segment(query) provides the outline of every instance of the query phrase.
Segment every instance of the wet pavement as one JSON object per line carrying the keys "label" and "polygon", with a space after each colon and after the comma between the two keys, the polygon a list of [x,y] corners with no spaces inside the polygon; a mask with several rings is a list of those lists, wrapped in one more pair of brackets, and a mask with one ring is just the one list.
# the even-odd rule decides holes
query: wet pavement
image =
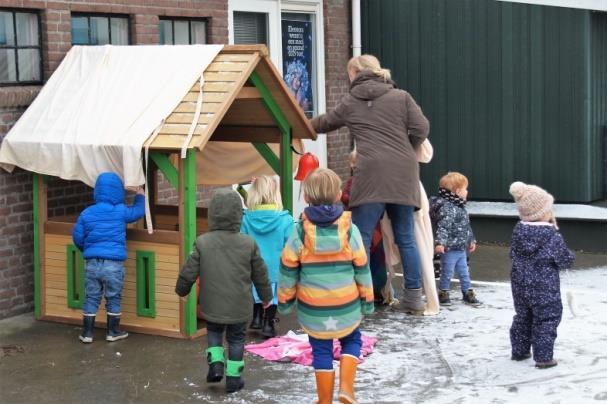
{"label": "wet pavement", "polygon": [[[568,290],[576,297],[571,307],[564,301],[564,313],[554,354],[561,364],[555,368],[541,371],[534,369],[532,360],[520,363],[509,361],[508,329],[513,313],[508,280],[509,263],[507,247],[481,245],[471,259],[471,272],[479,297],[485,304],[477,309],[460,303],[456,283],[452,287],[453,306],[434,317],[414,317],[384,309],[365,320],[362,331],[380,338],[376,350],[358,369],[357,392],[360,402],[394,403],[443,402],[557,402],[568,403],[607,399],[607,292],[607,255],[578,254],[576,268],[583,269],[562,277],[563,297]],[[315,399],[314,369],[294,364],[268,362],[252,355],[246,355],[245,390],[229,396],[225,395],[222,384],[206,385],[206,366],[204,358],[205,338],[191,341],[135,334],[122,341],[106,343],[102,329],[95,330],[96,341],[88,346],[77,342],[80,327],[34,320],[31,313],[0,321],[0,402],[5,403],[108,403],[171,403],[194,402],[267,403],[309,403]],[[292,316],[282,317],[278,327],[282,333],[298,328]],[[263,340],[252,332],[247,337],[247,343]]]}

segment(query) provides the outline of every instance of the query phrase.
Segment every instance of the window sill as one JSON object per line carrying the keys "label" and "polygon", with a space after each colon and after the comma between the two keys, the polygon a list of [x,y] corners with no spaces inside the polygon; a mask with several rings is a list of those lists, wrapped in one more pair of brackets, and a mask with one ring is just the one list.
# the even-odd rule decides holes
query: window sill
{"label": "window sill", "polygon": [[0,87],[0,107],[18,107],[29,106],[41,90],[42,85],[36,85],[18,86],[14,86]]}

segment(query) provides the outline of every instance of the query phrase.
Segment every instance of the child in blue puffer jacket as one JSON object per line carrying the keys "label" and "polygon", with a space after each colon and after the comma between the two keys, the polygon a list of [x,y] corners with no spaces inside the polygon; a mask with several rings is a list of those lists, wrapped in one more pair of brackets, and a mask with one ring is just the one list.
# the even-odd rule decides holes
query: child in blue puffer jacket
{"label": "child in blue puffer jacket", "polygon": [[264,311],[261,300],[253,286],[253,295],[255,303],[253,309],[253,319],[250,325],[250,329],[260,329],[263,336],[269,338],[276,336],[275,328],[277,305],[277,286],[281,253],[292,230],[294,221],[289,212],[282,209],[281,195],[278,183],[272,177],[262,176],[253,180],[252,185],[248,191],[247,202],[248,210],[244,212],[241,228],[241,233],[247,234],[254,238],[259,247],[261,255],[268,268],[268,275],[271,285],[273,296],[272,304]]}
{"label": "child in blue puffer jacket", "polygon": [[83,308],[83,330],[79,338],[83,343],[91,343],[93,339],[93,331],[96,313],[104,295],[106,299],[107,323],[106,341],[114,341],[126,338],[129,334],[119,329],[121,310],[121,298],[124,280],[124,262],[127,258],[126,243],[126,224],[134,222],[144,216],[144,190],[139,188],[132,207],[124,205],[125,191],[123,183],[119,176],[111,172],[105,172],[98,176],[94,190],[95,204],[86,208],[78,218],[72,234],[74,243],[83,254],[86,264],[86,273],[85,280],[86,296]]}
{"label": "child in blue puffer jacket", "polygon": [[558,231],[553,211],[553,196],[541,188],[534,185],[528,185],[521,182],[516,182],[510,185],[510,194],[514,197],[521,220],[515,225],[511,241],[510,256],[512,260],[511,284],[515,313],[510,331],[512,351],[512,360],[521,361],[531,357],[532,350],[536,368],[545,369],[558,365],[552,356],[559,324],[562,316],[562,306],[560,288],[559,270],[571,267],[575,258],[574,254],[568,249],[562,236]]}

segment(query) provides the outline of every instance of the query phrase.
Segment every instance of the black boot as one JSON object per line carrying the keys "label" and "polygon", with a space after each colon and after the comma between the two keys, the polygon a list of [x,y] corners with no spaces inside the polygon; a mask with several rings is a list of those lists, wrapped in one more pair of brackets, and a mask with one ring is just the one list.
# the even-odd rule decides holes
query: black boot
{"label": "black boot", "polygon": [[229,358],[227,362],[226,377],[226,392],[229,393],[237,392],[243,388],[245,383],[241,376],[242,372],[244,368],[244,360],[237,361],[229,360]]}
{"label": "black boot", "polygon": [[463,299],[464,303],[474,306],[478,306],[482,304],[476,297],[476,295],[473,289],[470,289],[466,292],[462,292],[463,295]]}
{"label": "black boot", "polygon": [[89,316],[85,315],[84,317],[83,315],[83,329],[82,333],[79,337],[80,341],[84,343],[92,343],[93,341],[93,332],[95,320],[95,316]]}
{"label": "black boot", "polygon": [[209,347],[207,350],[207,360],[209,367],[206,379],[208,383],[214,383],[219,382],[223,379],[225,366],[224,361],[224,347]]}
{"label": "black boot", "polygon": [[119,329],[120,321],[120,315],[113,315],[107,314],[107,323],[106,340],[111,342],[126,338],[128,337],[128,333]]}
{"label": "black boot", "polygon": [[270,305],[265,311],[265,315],[263,321],[262,334],[264,337],[271,338],[276,336],[276,331],[274,325],[279,320],[274,316],[276,316],[277,306],[275,305]]}
{"label": "black boot", "polygon": [[261,329],[262,327],[263,307],[261,303],[255,303],[253,309],[253,318],[251,323],[249,327],[252,329]]}

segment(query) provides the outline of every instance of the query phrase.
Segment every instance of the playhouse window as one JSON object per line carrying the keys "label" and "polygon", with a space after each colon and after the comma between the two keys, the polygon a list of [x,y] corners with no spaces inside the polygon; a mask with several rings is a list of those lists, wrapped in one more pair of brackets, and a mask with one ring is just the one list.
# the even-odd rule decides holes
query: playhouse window
{"label": "playhouse window", "polygon": [[202,20],[182,19],[166,19],[162,18],[160,21],[160,44],[167,45],[194,44],[207,44],[207,26],[206,21]]}
{"label": "playhouse window", "polygon": [[234,29],[234,44],[264,44],[268,45],[268,16],[266,13],[248,12],[243,12],[235,11],[233,15],[234,19],[233,23]]}
{"label": "playhouse window", "polygon": [[136,290],[137,316],[150,317],[154,318],[156,316],[155,293],[155,253],[152,251],[136,251]]}
{"label": "playhouse window", "polygon": [[15,84],[33,84],[42,82],[42,71],[39,20],[38,14],[26,12],[6,10],[0,10],[0,85]]}
{"label": "playhouse window", "polygon": [[72,14],[71,25],[72,45],[103,45],[107,44],[118,45],[129,45],[129,25],[128,18],[123,16],[101,15],[93,14],[89,15],[79,14]]}

